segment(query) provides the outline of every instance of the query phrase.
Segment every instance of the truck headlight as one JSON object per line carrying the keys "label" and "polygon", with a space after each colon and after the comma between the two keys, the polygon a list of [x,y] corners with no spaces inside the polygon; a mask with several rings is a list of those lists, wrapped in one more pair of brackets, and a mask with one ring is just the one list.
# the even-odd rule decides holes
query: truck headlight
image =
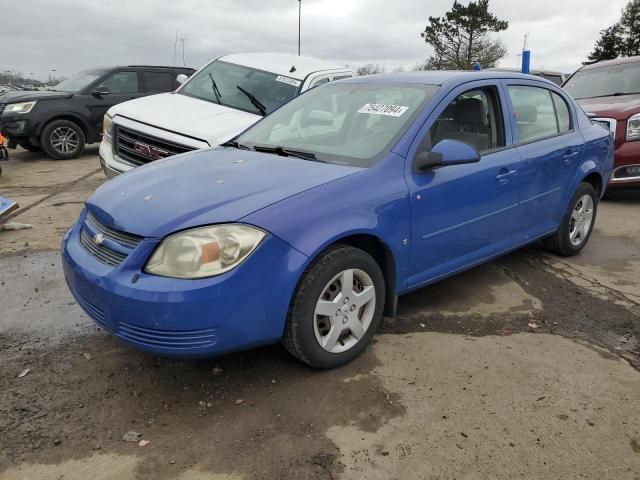
{"label": "truck headlight", "polygon": [[251,226],[239,224],[223,224],[186,230],[166,237],[156,249],[144,268],[145,273],[161,276],[184,279],[194,279],[210,277],[222,274],[236,267],[259,245],[266,235],[263,231]]}
{"label": "truck headlight", "polygon": [[108,143],[112,143],[113,125],[112,118],[106,114],[105,114],[103,118],[103,140]]}
{"label": "truck headlight", "polygon": [[631,116],[627,121],[627,125],[626,140],[631,141],[640,140],[640,113]]}
{"label": "truck headlight", "polygon": [[32,101],[30,102],[8,104],[5,108],[5,113],[14,113],[25,114],[30,112],[38,101]]}

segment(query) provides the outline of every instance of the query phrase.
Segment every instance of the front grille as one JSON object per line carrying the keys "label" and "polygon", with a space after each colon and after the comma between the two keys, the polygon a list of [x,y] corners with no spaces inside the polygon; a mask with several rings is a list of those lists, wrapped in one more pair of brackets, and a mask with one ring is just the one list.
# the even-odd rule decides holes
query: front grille
{"label": "front grille", "polygon": [[213,347],[217,342],[217,336],[215,328],[176,331],[172,330],[163,330],[147,328],[134,325],[124,322],[118,322],[117,335],[123,339],[150,347],[169,349],[199,349]]}
{"label": "front grille", "polygon": [[99,245],[94,242],[93,239],[84,227],[83,227],[80,234],[80,242],[86,250],[99,260],[104,263],[111,266],[118,266],[127,256],[127,255],[109,248],[103,245]]}
{"label": "front grille", "polygon": [[87,213],[85,221],[91,226],[93,230],[104,235],[105,238],[108,238],[120,244],[133,249],[143,240],[143,237],[119,231],[106,226],[97,220],[91,213]]}
{"label": "front grille", "polygon": [[140,166],[155,160],[195,150],[195,148],[171,142],[115,124],[115,137],[114,146],[116,155],[125,162],[133,166]]}

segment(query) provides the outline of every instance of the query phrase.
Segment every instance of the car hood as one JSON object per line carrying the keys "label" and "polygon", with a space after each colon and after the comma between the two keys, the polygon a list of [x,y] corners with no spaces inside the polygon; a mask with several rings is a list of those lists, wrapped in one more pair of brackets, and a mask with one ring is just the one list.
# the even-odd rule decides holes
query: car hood
{"label": "car hood", "polygon": [[593,98],[588,98],[577,100],[577,102],[586,113],[593,113],[601,117],[613,118],[617,120],[625,120],[632,114],[640,112],[640,95],[625,95],[621,96],[616,96]]}
{"label": "car hood", "polygon": [[73,94],[65,92],[43,91],[30,91],[26,92],[20,91],[8,91],[0,95],[0,103],[5,104],[11,103],[26,102],[37,100],[71,97]]}
{"label": "car hood", "polygon": [[112,116],[120,116],[166,130],[180,134],[201,139],[213,146],[223,143],[244,130],[263,117],[223,106],[177,93],[166,93],[146,97],[122,103],[112,108],[108,113]]}
{"label": "car hood", "polygon": [[157,161],[118,176],[102,185],[87,202],[87,208],[108,226],[126,232],[146,237],[163,237],[173,232],[192,227],[218,223],[237,221],[254,212],[291,196],[362,170],[359,168],[321,163],[294,158],[228,148],[201,150]]}

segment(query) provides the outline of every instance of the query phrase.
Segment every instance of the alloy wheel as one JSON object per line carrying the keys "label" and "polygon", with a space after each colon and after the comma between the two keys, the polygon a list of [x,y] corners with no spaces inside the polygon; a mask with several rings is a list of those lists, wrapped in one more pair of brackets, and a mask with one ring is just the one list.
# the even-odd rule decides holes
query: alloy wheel
{"label": "alloy wheel", "polygon": [[584,194],[580,197],[575,205],[570,219],[569,232],[570,241],[573,246],[576,247],[580,246],[588,237],[593,222],[594,212],[594,202],[592,196]]}
{"label": "alloy wheel", "polygon": [[324,288],[317,302],[314,313],[314,331],[316,340],[323,349],[331,353],[342,353],[354,347],[365,335],[373,320],[376,304],[376,293],[373,281],[367,273],[358,269],[348,269],[338,274],[331,279]]}
{"label": "alloy wheel", "polygon": [[74,153],[79,146],[80,142],[79,136],[75,130],[69,127],[62,126],[57,128],[51,133],[50,140],[51,145],[56,152],[60,154],[66,155]]}

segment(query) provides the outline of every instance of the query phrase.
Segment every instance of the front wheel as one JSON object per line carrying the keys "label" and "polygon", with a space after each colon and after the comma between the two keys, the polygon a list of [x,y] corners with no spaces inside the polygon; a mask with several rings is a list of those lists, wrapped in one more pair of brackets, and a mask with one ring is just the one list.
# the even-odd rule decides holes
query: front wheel
{"label": "front wheel", "polygon": [[342,245],[326,251],[306,270],[294,295],[285,328],[283,342],[288,351],[304,362],[315,368],[336,368],[351,361],[364,351],[382,322],[385,297],[385,284],[383,274],[377,262],[364,251],[350,246]]}
{"label": "front wheel", "polygon": [[581,183],[576,190],[563,219],[561,226],[556,232],[544,240],[544,244],[550,251],[563,256],[572,256],[578,254],[586,245],[591,235],[595,223],[599,198],[593,186],[588,183]]}
{"label": "front wheel", "polygon": [[43,130],[41,136],[41,144],[47,155],[54,159],[60,160],[78,158],[84,149],[85,143],[85,136],[83,130],[74,122],[67,120],[55,120],[47,125]]}

